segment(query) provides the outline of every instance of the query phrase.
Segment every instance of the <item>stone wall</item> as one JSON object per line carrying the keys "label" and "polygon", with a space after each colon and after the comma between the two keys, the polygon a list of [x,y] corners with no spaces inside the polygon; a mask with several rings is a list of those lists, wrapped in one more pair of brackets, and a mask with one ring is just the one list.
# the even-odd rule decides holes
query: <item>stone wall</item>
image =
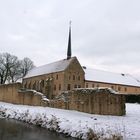
{"label": "stone wall", "polygon": [[123,95],[115,93],[111,93],[113,92],[107,88],[103,89],[83,89],[75,90],[71,92],[71,97],[70,101],[69,106],[70,109],[79,111],[93,114],[110,115],[125,115],[125,97]]}
{"label": "stone wall", "polygon": [[5,102],[16,104],[29,105],[41,105],[41,101],[42,97],[41,95],[34,93],[36,92],[30,91],[31,90],[24,92],[26,91],[20,90],[22,88],[22,84],[20,83],[13,83],[15,84],[10,84],[0,85],[0,101]]}
{"label": "stone wall", "polygon": [[63,93],[59,98],[54,100],[50,100],[49,102],[45,102],[44,101],[43,106],[53,107],[62,109],[75,110],[83,112],[92,114],[109,115],[115,115],[120,116],[125,115],[125,99],[124,95],[113,93],[112,90],[108,89],[109,88],[99,89],[87,89],[83,88],[85,89],[79,89],[67,92],[68,93]]}
{"label": "stone wall", "polygon": [[19,103],[18,94],[18,89],[22,88],[21,87],[21,84],[19,83],[15,83],[17,84],[8,84],[0,85],[0,101],[2,101],[12,103]]}
{"label": "stone wall", "polygon": [[74,110],[93,114],[110,115],[125,115],[125,100],[124,96],[120,94],[112,93],[112,91],[107,88],[103,89],[84,89],[76,89],[72,91],[66,92],[68,93],[63,93],[56,98],[51,100],[46,100],[48,99],[44,98],[43,94],[37,92],[33,90],[26,89],[22,89],[22,84],[20,83],[14,83],[16,84],[1,85],[0,88],[0,101],[16,104],[28,105],[39,106],[51,107],[63,109]]}

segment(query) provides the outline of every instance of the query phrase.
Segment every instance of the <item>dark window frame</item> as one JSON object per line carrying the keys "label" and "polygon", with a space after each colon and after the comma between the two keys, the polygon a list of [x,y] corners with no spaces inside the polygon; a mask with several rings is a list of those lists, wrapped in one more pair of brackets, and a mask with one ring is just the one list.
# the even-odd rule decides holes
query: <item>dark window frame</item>
{"label": "dark window frame", "polygon": [[71,90],[71,84],[68,84],[67,86],[67,90]]}

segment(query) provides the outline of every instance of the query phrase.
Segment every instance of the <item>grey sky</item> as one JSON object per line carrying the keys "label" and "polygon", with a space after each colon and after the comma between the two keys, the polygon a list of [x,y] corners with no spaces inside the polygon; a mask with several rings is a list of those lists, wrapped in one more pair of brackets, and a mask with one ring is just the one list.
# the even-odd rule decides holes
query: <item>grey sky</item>
{"label": "grey sky", "polygon": [[140,0],[71,0],[4,0],[0,0],[0,48],[1,52],[8,52],[17,56],[22,59],[24,57],[28,57],[32,59],[37,66],[52,62],[61,59],[66,58],[66,53],[68,41],[68,26],[69,20],[72,20],[72,52],[73,56],[77,56],[79,60],[82,65],[86,65],[93,68],[98,68],[116,72],[128,73],[140,76],[140,54],[139,56],[140,48]]}

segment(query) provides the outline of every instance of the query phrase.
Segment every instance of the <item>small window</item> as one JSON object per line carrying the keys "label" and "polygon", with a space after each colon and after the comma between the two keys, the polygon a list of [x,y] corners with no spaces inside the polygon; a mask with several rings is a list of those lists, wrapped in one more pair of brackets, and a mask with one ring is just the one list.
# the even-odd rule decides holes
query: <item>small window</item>
{"label": "small window", "polygon": [[56,90],[56,85],[54,85],[54,90]]}
{"label": "small window", "polygon": [[56,80],[58,80],[58,73],[56,76]]}
{"label": "small window", "polygon": [[94,88],[94,84],[92,84],[93,89]]}
{"label": "small window", "polygon": [[69,76],[69,81],[71,78],[71,76]]}
{"label": "small window", "polygon": [[75,80],[75,75],[73,75],[73,80]]}
{"label": "small window", "polygon": [[86,88],[88,88],[88,82],[86,85]]}
{"label": "small window", "polygon": [[78,85],[78,88],[81,88],[81,85]]}
{"label": "small window", "polygon": [[127,88],[125,86],[125,92],[127,92]]}
{"label": "small window", "polygon": [[74,85],[74,88],[77,88],[77,85]]}
{"label": "small window", "polygon": [[99,87],[99,84],[97,84],[97,87]]}
{"label": "small window", "polygon": [[61,90],[61,84],[59,84],[59,90]]}
{"label": "small window", "polygon": [[67,89],[68,90],[72,89],[71,88],[71,85],[69,83]]}
{"label": "small window", "polygon": [[78,76],[78,80],[80,81],[80,76]]}
{"label": "small window", "polygon": [[121,91],[121,87],[118,87],[118,91]]}
{"label": "small window", "polygon": [[111,86],[112,89],[114,89],[114,86]]}

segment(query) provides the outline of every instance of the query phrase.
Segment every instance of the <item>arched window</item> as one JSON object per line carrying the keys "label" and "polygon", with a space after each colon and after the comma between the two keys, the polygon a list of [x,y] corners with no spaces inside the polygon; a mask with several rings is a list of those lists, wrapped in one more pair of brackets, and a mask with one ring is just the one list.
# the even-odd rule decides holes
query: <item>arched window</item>
{"label": "arched window", "polygon": [[43,88],[44,86],[44,80],[41,80],[40,83],[40,88]]}
{"label": "arched window", "polygon": [[36,80],[33,84],[32,89],[36,90]]}
{"label": "arched window", "polygon": [[39,81],[36,81],[36,90],[39,90]]}
{"label": "arched window", "polygon": [[28,87],[30,90],[31,88],[31,82],[29,82]]}
{"label": "arched window", "polygon": [[24,83],[23,87],[26,88],[27,88],[27,82],[24,82]]}

